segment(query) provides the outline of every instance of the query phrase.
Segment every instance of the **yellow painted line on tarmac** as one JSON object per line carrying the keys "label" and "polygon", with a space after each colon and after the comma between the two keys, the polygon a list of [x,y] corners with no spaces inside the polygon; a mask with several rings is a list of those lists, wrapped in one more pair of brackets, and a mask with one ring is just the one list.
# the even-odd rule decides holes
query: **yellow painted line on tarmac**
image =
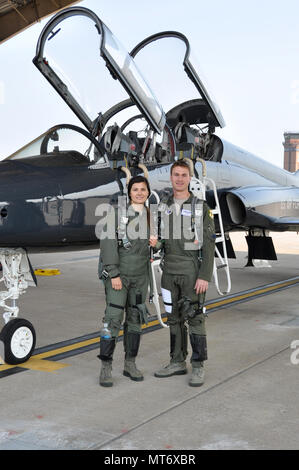
{"label": "yellow painted line on tarmac", "polygon": [[[0,372],[6,370],[10,369],[14,367],[20,367],[28,369],[39,370],[43,370],[48,372],[57,370],[60,368],[59,365],[60,364],[64,367],[68,366],[68,364],[63,364],[56,361],[45,361],[45,358],[54,356],[55,355],[60,354],[76,349],[90,345],[99,341],[99,338],[94,338],[89,340],[83,341],[66,346],[44,352],[45,353],[40,353],[33,356],[27,361],[21,364],[17,365],[11,365],[5,364],[0,367]],[[42,365],[44,362],[48,363],[48,369]],[[50,367],[50,363],[53,365]],[[40,368],[37,366],[40,365]]]}
{"label": "yellow painted line on tarmac", "polygon": [[99,341],[99,337],[98,337],[87,340],[86,340],[69,345],[57,348],[57,349],[47,351],[43,353],[38,354],[32,357],[38,357],[36,358],[43,359],[49,357],[51,357],[55,355],[60,354],[84,347],[89,346],[87,345],[93,344]]}
{"label": "yellow painted line on tarmac", "polygon": [[[259,289],[239,295],[237,295],[211,303],[208,305],[206,305],[206,310],[207,310],[231,304],[251,297],[255,297],[272,291],[275,291],[284,287],[289,287],[287,286],[295,285],[299,283],[299,278],[293,280],[280,283],[267,287]],[[146,328],[150,326],[154,326],[159,324],[159,320],[155,320],[149,324],[142,327],[142,328]],[[163,318],[167,321],[166,317]]]}
{"label": "yellow painted line on tarmac", "polygon": [[36,356],[32,356],[29,360],[23,363],[15,365],[4,364],[0,366],[0,372],[3,371],[11,369],[16,367],[20,367],[25,369],[36,370],[46,372],[54,372],[70,365],[68,364],[59,363],[55,361],[50,361],[42,359],[39,359],[36,354]]}
{"label": "yellow painted line on tarmac", "polygon": [[27,369],[40,371],[45,372],[54,372],[61,369],[69,366],[69,364],[66,364],[55,361],[52,361],[41,359],[35,356],[33,356],[25,363],[20,365],[20,367],[23,367]]}
{"label": "yellow painted line on tarmac", "polygon": [[[21,364],[15,365],[4,364],[0,366],[0,372],[16,367],[21,367],[26,369],[43,371],[48,372],[53,372],[62,368],[69,366],[69,364],[64,364],[54,361],[44,360],[48,357],[51,357],[55,355],[61,354],[97,343],[100,341],[100,337],[97,337],[79,342],[52,350],[47,351],[43,353],[37,354],[33,356],[27,361]],[[146,328],[150,326],[154,326],[159,324],[159,320],[153,320],[147,325],[143,325],[143,328]],[[123,331],[120,331],[119,337],[123,336]]]}
{"label": "yellow painted line on tarmac", "polygon": [[[159,325],[160,323],[158,319],[156,320],[151,321],[146,325],[142,325],[142,329],[146,329],[150,327]],[[167,318],[165,317],[164,317],[165,319]]]}
{"label": "yellow painted line on tarmac", "polygon": [[[99,343],[101,337],[96,337],[91,339],[81,341],[65,346],[34,355],[26,362],[18,365],[10,365],[6,364],[0,365],[0,372],[17,367],[34,370],[49,372],[54,372],[70,365],[55,361],[47,360],[48,357],[51,357],[71,351],[86,347],[93,344]],[[298,278],[296,279],[280,283],[256,290],[217,301],[213,302],[206,306],[207,310],[231,304],[249,298],[253,297],[283,288],[291,286],[299,283]],[[157,326],[161,323],[156,319],[151,321],[146,325],[141,326],[144,330],[151,327]],[[119,337],[123,336],[123,331],[121,331]],[[167,320],[165,316],[162,321]]]}
{"label": "yellow painted line on tarmac", "polygon": [[207,310],[213,308],[217,307],[236,302],[240,300],[243,300],[247,298],[258,296],[258,295],[267,293],[271,291],[274,291],[281,288],[293,285],[298,284],[298,280],[299,279],[285,282],[260,289],[240,295],[236,295],[236,296],[221,300],[208,305],[206,307]]}

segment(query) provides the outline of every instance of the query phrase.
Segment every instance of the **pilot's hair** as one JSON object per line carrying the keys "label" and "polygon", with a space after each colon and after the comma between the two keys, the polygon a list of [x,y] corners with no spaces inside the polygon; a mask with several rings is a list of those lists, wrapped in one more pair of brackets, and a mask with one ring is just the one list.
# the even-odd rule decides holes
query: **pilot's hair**
{"label": "pilot's hair", "polygon": [[170,173],[172,174],[174,168],[178,167],[187,168],[189,173],[190,174],[191,174],[190,172],[190,168],[187,162],[183,160],[177,160],[179,161],[175,161],[171,167]]}
{"label": "pilot's hair", "polygon": [[145,183],[147,187],[149,195],[148,197],[149,197],[151,193],[150,186],[148,180],[144,176],[140,175],[137,176],[133,177],[132,177],[129,182],[128,185],[128,189],[127,191],[129,199],[131,199],[130,193],[133,185],[136,183]]}

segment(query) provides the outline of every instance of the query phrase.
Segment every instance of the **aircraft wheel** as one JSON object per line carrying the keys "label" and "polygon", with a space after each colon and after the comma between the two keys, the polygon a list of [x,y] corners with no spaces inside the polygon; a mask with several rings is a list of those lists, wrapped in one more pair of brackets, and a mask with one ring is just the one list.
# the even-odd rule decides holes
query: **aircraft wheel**
{"label": "aircraft wheel", "polygon": [[13,365],[25,362],[30,358],[34,349],[36,340],[36,336],[34,328],[30,322],[24,319],[18,318],[9,321],[1,331],[0,338],[4,345],[4,360],[7,364],[11,364]]}

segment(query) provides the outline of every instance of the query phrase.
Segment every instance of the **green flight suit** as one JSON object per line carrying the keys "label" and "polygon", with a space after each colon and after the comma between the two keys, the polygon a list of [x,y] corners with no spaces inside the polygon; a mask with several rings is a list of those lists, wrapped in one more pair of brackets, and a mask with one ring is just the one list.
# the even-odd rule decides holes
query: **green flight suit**
{"label": "green flight suit", "polygon": [[[189,333],[192,350],[191,362],[193,367],[200,367],[207,358],[207,350],[205,316],[202,309],[206,294],[196,294],[194,287],[197,279],[211,281],[213,270],[215,243],[215,232],[213,215],[205,201],[201,201],[202,213],[202,246],[200,250],[196,249],[194,230],[191,223],[193,194],[188,198],[180,208],[175,208],[173,196],[169,196],[164,202],[164,209],[160,216],[163,222],[168,228],[168,234],[161,242],[164,254],[162,265],[162,272],[161,284],[163,300],[168,318],[167,322],[170,328],[170,354],[171,362],[175,363],[185,361],[187,354],[187,347],[188,337],[186,323],[189,327]],[[180,236],[176,233],[179,226]]]}
{"label": "green flight suit", "polygon": [[[105,360],[112,360],[113,353],[118,335],[124,319],[124,311],[126,312],[124,326],[124,346],[126,358],[137,357],[143,323],[147,323],[147,309],[145,304],[150,278],[150,269],[149,246],[148,242],[149,234],[146,209],[140,214],[130,205],[127,212],[128,220],[125,227],[123,241],[119,240],[120,223],[119,217],[119,211],[116,207],[108,214],[106,228],[110,228],[109,236],[101,236],[100,247],[100,253],[101,267],[108,275],[104,281],[106,300],[105,316],[103,321],[107,323],[112,335],[111,341],[101,339],[99,359]],[[111,279],[119,276],[122,281],[122,290],[116,290],[112,288]],[[115,226],[115,230],[110,229]]]}

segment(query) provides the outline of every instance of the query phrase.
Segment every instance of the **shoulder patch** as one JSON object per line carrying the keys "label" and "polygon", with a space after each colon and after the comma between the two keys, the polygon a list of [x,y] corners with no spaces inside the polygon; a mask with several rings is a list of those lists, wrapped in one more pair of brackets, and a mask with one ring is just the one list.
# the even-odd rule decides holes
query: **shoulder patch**
{"label": "shoulder patch", "polygon": [[214,219],[214,215],[212,211],[212,210],[209,209],[208,213],[210,218]]}

